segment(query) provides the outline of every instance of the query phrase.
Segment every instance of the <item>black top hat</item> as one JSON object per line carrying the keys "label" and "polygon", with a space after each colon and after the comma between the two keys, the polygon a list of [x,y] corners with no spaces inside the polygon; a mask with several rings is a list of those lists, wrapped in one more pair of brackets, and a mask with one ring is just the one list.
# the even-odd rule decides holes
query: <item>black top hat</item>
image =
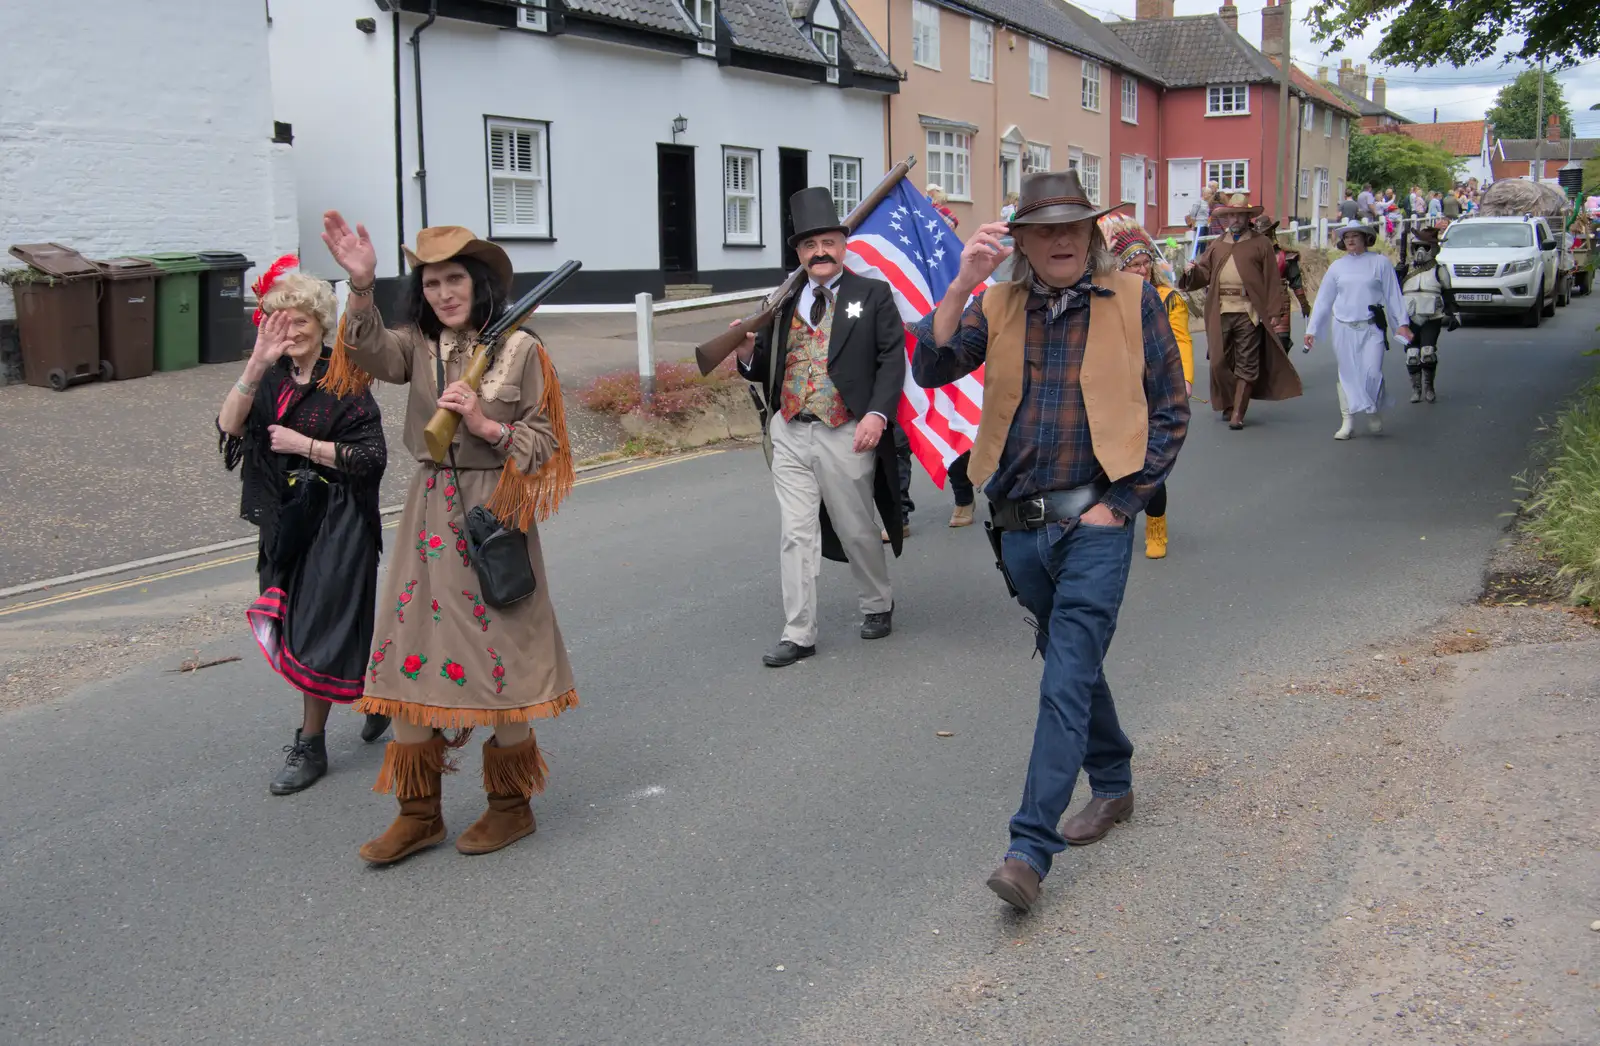
{"label": "black top hat", "polygon": [[848,235],[850,231],[839,218],[831,193],[827,188],[818,186],[803,189],[791,196],[789,204],[794,231],[788,241],[791,248],[807,238],[825,232],[836,231]]}
{"label": "black top hat", "polygon": [[1086,195],[1075,169],[1064,172],[1041,172],[1025,175],[1022,180],[1018,205],[1010,220],[1011,226],[1034,224],[1063,224],[1097,218],[1125,205],[1120,203],[1106,208],[1097,208]]}

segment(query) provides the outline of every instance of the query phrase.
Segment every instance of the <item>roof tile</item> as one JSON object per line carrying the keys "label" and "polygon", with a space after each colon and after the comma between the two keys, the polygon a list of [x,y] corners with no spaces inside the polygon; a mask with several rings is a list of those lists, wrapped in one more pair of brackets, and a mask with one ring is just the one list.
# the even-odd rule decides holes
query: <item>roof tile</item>
{"label": "roof tile", "polygon": [[1254,83],[1275,81],[1278,76],[1277,67],[1214,13],[1168,19],[1111,22],[1106,25],[1124,44],[1147,62],[1170,87],[1194,87],[1217,83]]}
{"label": "roof tile", "polygon": [[1401,125],[1396,130],[1414,139],[1442,146],[1454,156],[1477,156],[1481,153],[1486,120]]}

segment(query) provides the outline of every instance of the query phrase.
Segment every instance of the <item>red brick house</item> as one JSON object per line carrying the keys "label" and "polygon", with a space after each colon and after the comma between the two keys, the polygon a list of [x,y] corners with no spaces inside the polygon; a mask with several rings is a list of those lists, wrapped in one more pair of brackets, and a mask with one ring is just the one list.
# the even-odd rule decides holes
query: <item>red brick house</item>
{"label": "red brick house", "polygon": [[[1237,33],[1237,8],[1228,0],[1217,14],[1173,17],[1174,0],[1138,0],[1136,20],[1108,23],[1112,32],[1152,68],[1165,86],[1160,96],[1156,154],[1161,164],[1156,184],[1163,188],[1151,226],[1178,230],[1205,183],[1216,182],[1226,192],[1244,191],[1270,213],[1311,217],[1321,195],[1321,177],[1326,177],[1329,197],[1345,175],[1344,163],[1314,166],[1319,175],[1302,202],[1297,191],[1286,201],[1278,200],[1279,67]],[[1329,122],[1330,137],[1343,131],[1346,146],[1353,109],[1306,78],[1291,78],[1290,135],[1298,135],[1308,108],[1340,113]],[[1270,45],[1281,39],[1281,8],[1272,2],[1262,14]],[[1297,140],[1290,137],[1290,158],[1295,163]],[[1118,128],[1113,120],[1113,146]]]}

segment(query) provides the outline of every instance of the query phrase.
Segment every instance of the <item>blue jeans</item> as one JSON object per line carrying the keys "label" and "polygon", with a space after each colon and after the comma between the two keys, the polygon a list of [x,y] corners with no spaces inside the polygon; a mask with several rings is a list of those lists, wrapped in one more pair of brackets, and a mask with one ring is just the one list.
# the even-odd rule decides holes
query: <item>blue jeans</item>
{"label": "blue jeans", "polygon": [[1038,621],[1037,648],[1044,658],[1038,718],[1021,804],[1010,823],[1011,841],[1006,856],[1022,859],[1043,878],[1049,874],[1053,857],[1067,846],[1057,827],[1070,802],[1080,768],[1087,773],[1093,795],[1112,799],[1130,792],[1132,744],[1121,729],[1102,665],[1114,633],[1131,562],[1134,528],[1131,522],[1120,527],[1068,526],[1056,522],[1036,531],[1008,531],[1002,537],[1002,555],[1022,603]]}

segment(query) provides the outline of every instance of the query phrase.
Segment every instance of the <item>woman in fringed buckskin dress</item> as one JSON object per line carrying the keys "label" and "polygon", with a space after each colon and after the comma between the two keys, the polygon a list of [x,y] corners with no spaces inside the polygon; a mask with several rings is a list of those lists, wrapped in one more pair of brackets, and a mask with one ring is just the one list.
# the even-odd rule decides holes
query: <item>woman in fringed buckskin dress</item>
{"label": "woman in fringed buckskin dress", "polygon": [[[357,366],[381,381],[410,385],[403,444],[419,465],[409,490],[383,588],[361,709],[393,717],[395,741],[389,745],[375,790],[395,792],[401,812],[387,831],[361,847],[361,857],[374,864],[389,864],[444,840],[440,775],[453,769],[445,750],[461,746],[474,726],[492,727],[495,736],[483,745],[483,781],[489,808],[456,842],[459,852],[473,854],[495,851],[536,830],[529,798],[544,788],[546,768],[530,724],[578,704],[571,668],[553,610],[535,522],[552,515],[574,482],[560,387],[553,366],[538,339],[525,329],[510,336],[476,393],[461,380],[477,333],[503,311],[513,271],[505,251],[459,227],[424,228],[407,256],[413,269],[398,326],[387,328],[371,297],[377,257],[364,226],[353,230],[337,212],[327,213],[323,238],[337,261],[350,275],[350,294],[332,366]],[[504,524],[524,531],[536,585],[533,595],[506,608],[485,605],[466,539],[466,512],[482,504]],[[435,465],[423,441],[424,426],[440,406],[462,416],[451,461]],[[456,740],[447,744],[444,729],[459,729]]]}

